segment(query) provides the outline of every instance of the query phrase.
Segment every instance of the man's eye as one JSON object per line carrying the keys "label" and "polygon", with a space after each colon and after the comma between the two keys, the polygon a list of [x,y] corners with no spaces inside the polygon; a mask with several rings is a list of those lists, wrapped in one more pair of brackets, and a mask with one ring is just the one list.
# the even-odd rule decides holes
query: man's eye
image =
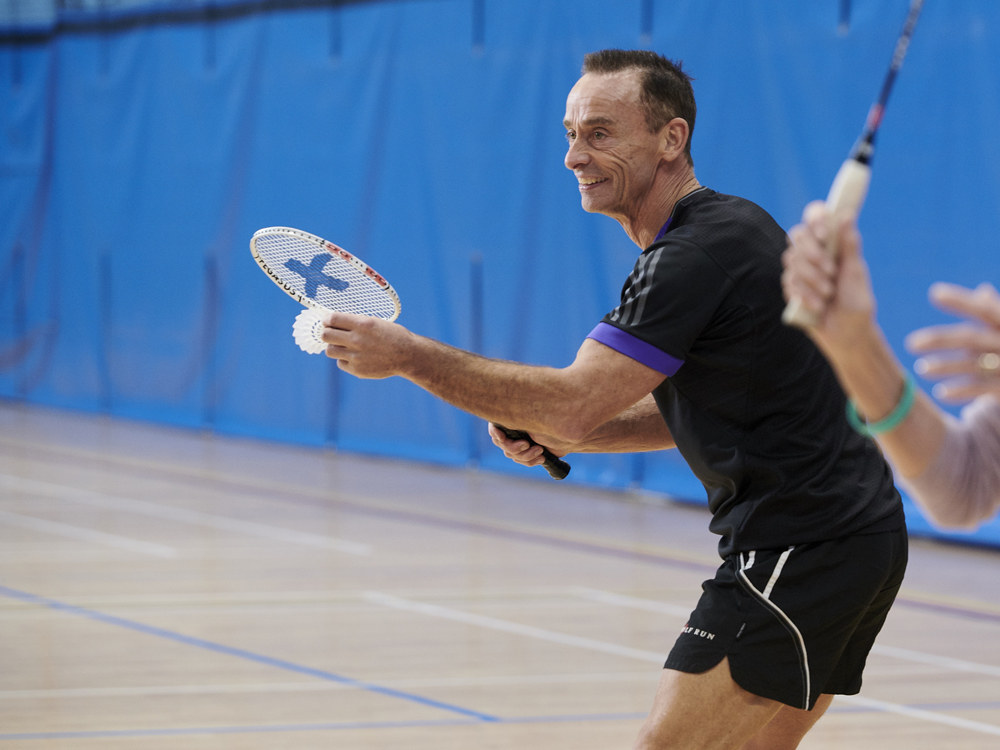
{"label": "man's eye", "polygon": [[604,133],[600,131],[596,131],[593,136],[595,140],[601,140],[607,137],[607,134]]}
{"label": "man's eye", "polygon": [[572,141],[575,140],[575,132],[571,131],[567,131],[565,135],[565,136],[568,141]]}

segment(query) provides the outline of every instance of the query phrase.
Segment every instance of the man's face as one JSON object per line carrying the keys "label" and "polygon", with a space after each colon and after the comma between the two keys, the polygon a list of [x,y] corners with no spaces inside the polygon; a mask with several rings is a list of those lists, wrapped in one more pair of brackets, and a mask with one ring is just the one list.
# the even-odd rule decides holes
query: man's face
{"label": "man's face", "polygon": [[640,98],[639,71],[630,70],[611,74],[586,74],[575,84],[568,97],[564,122],[569,145],[564,164],[577,176],[583,209],[618,217],[634,217],[639,206],[652,187],[659,161],[660,137],[648,130]]}

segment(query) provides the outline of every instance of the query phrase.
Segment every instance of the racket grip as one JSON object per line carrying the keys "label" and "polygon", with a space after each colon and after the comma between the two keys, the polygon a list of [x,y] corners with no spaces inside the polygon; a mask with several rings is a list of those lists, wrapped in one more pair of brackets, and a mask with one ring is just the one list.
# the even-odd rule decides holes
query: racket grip
{"label": "racket grip", "polygon": [[[844,161],[832,184],[826,202],[830,223],[827,242],[824,248],[834,259],[838,253],[836,245],[836,220],[845,213],[858,214],[864,203],[870,182],[871,170],[870,166],[852,157]],[[804,307],[800,299],[794,297],[783,310],[782,321],[786,324],[804,329],[816,327],[819,323],[819,317]]]}
{"label": "racket grip", "polygon": [[[543,466],[552,478],[558,480],[562,480],[569,474],[571,467],[567,462],[556,456],[543,446]],[[514,440],[524,440],[533,446],[538,444],[530,438],[527,432],[518,430],[512,430],[494,422],[492,424],[500,430],[508,438]]]}

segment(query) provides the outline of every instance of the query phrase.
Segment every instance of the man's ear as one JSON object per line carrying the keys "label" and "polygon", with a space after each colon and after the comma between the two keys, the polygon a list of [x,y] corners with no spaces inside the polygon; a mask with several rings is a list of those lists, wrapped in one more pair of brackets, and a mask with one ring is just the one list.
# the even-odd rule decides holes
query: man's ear
{"label": "man's ear", "polygon": [[662,157],[669,161],[673,161],[680,157],[684,156],[690,132],[688,124],[683,118],[675,117],[662,127],[660,133],[660,148]]}

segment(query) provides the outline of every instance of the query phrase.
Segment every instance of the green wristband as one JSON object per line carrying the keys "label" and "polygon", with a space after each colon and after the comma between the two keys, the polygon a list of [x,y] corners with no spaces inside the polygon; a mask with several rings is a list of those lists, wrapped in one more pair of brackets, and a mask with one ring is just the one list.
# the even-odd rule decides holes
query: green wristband
{"label": "green wristband", "polygon": [[911,410],[915,401],[916,387],[914,380],[909,374],[904,373],[904,387],[899,402],[891,413],[881,420],[873,423],[865,423],[860,419],[855,402],[849,399],[846,406],[846,414],[848,422],[854,430],[862,435],[870,437],[893,430],[907,417]]}

